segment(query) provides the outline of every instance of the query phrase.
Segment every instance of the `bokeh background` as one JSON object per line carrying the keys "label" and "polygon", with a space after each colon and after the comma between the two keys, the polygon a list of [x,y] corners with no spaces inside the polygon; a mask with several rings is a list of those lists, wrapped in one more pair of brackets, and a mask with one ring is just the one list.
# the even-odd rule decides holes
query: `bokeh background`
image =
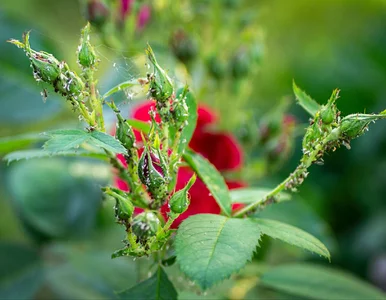
{"label": "bokeh background", "polygon": [[[255,186],[273,186],[295,168],[301,155],[301,137],[309,117],[295,103],[292,93],[292,80],[320,103],[325,103],[334,88],[342,89],[338,105],[343,114],[359,112],[377,112],[386,108],[386,0],[335,0],[319,1],[297,0],[275,0],[171,1],[137,1],[138,7],[150,5],[150,17],[144,25],[131,30],[130,35],[123,36],[110,28],[104,29],[104,38],[93,36],[101,62],[98,74],[101,93],[119,81],[146,76],[144,49],[148,41],[175,81],[181,84],[189,81],[198,100],[216,110],[220,118],[216,128],[234,133],[245,149],[245,168],[237,174],[224,174],[237,177]],[[113,203],[101,201],[100,185],[112,180],[111,170],[103,163],[88,159],[54,158],[22,161],[8,165],[3,161],[0,166],[0,298],[50,299],[75,298],[83,299],[114,298],[114,291],[130,287],[138,280],[147,276],[147,261],[134,262],[130,259],[110,260],[110,253],[121,245],[122,231],[114,222],[112,207]],[[270,207],[261,214],[298,226],[320,238],[332,252],[332,266],[346,270],[386,290],[386,123],[379,121],[364,136],[352,142],[352,150],[340,149],[326,157],[324,166],[312,166],[309,177],[291,202]],[[4,41],[10,38],[20,38],[23,31],[30,30],[33,48],[47,50],[75,67],[79,31],[91,16],[87,8],[88,1],[1,0],[0,8],[0,138],[25,134],[25,147],[39,147],[29,143],[28,134],[45,131],[49,129],[81,126],[67,103],[50,92],[46,102],[42,101],[41,89],[32,78],[28,62],[23,53]],[[265,239],[255,261],[276,264],[281,262],[308,260],[322,262],[319,258],[278,242]],[[252,288],[235,294],[237,282],[213,292],[223,298],[267,296],[277,297]],[[121,107],[127,110],[144,96],[121,94]],[[0,157],[12,150],[10,142],[5,148],[0,145]],[[289,131],[283,119],[289,119],[292,127]]]}

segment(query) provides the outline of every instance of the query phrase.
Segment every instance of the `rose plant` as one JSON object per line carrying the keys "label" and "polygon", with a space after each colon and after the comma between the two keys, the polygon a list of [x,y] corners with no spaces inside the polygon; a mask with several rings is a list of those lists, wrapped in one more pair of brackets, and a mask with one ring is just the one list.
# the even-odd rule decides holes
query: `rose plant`
{"label": "rose plant", "polygon": [[[112,254],[113,259],[123,256],[140,257],[152,257],[157,268],[150,278],[129,289],[118,294],[121,299],[177,299],[177,292],[173,282],[168,277],[167,267],[176,261],[181,271],[204,291],[241,270],[259,249],[261,236],[265,235],[315,253],[330,260],[330,253],[321,241],[304,231],[284,223],[259,217],[256,213],[268,206],[289,199],[288,192],[296,191],[308,176],[310,167],[315,164],[322,164],[325,153],[334,151],[342,145],[349,149],[351,140],[362,135],[373,121],[386,118],[386,111],[376,114],[351,114],[343,117],[335,104],[340,92],[335,89],[326,104],[320,105],[293,83],[293,89],[298,103],[309,113],[311,120],[303,138],[301,159],[295,170],[273,189],[263,189],[256,187],[246,187],[242,182],[225,180],[221,172],[228,172],[240,168],[243,162],[243,152],[233,136],[226,132],[219,132],[214,129],[216,118],[214,113],[205,106],[198,105],[188,86],[176,87],[166,72],[158,63],[150,46],[145,50],[152,71],[136,81],[123,82],[101,96],[94,76],[99,60],[90,41],[90,24],[83,28],[77,55],[81,71],[79,76],[73,68],[49,53],[32,49],[29,42],[29,33],[24,34],[22,41],[11,39],[11,43],[24,50],[29,60],[36,80],[51,86],[52,90],[65,98],[85,124],[85,129],[61,129],[45,133],[46,141],[40,151],[23,150],[8,154],[4,159],[10,162],[20,159],[69,155],[74,156],[89,156],[106,161],[114,168],[117,176],[116,184],[102,187],[105,196],[115,200],[114,212],[116,220],[125,230],[123,247]],[[360,282],[320,268],[307,265],[285,265],[262,270],[261,285],[299,296],[309,296],[314,289],[326,293],[325,288],[332,286],[331,295],[344,298],[348,295],[365,298],[383,298],[382,293]],[[147,92],[148,101],[133,108],[129,120],[109,97],[119,91],[134,86],[140,87]],[[103,105],[108,106],[116,116],[116,125],[114,137],[106,132]],[[305,287],[302,283],[309,278],[322,278],[330,284],[325,286],[309,281]],[[235,75],[242,71],[237,69]]]}

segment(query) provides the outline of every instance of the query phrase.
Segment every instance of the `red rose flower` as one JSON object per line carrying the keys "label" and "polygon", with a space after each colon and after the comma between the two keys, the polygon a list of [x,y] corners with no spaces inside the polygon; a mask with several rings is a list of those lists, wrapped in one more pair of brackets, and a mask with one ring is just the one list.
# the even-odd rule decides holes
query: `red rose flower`
{"label": "red rose flower", "polygon": [[[241,147],[230,133],[209,131],[209,125],[214,124],[217,119],[216,115],[206,106],[199,105],[197,125],[189,145],[193,150],[199,153],[209,160],[219,171],[230,171],[235,170],[241,167],[243,160],[243,153]],[[172,228],[177,228],[183,220],[192,215],[202,213],[220,214],[221,209],[203,182],[198,178],[189,191],[191,201],[188,210],[179,216],[173,223]],[[143,121],[150,121],[148,111],[155,108],[155,101],[148,101],[134,107],[130,117]],[[193,175],[193,171],[187,167],[181,167],[178,172],[177,177],[176,190],[182,189]],[[245,186],[244,182],[234,181],[226,181],[229,189],[239,188]],[[126,183],[118,179],[116,183],[118,188],[127,191],[128,187]],[[166,218],[169,209],[166,203],[160,210]],[[136,139],[140,142],[141,138],[140,133],[135,130]],[[241,204],[234,204],[233,209],[241,208]],[[159,116],[156,116],[156,122],[160,121]]]}

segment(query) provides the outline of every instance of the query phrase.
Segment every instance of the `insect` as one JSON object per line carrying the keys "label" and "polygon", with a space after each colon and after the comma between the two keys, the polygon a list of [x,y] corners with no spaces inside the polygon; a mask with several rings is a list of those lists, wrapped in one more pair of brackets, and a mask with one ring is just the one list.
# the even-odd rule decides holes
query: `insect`
{"label": "insect", "polygon": [[43,102],[46,102],[47,96],[48,98],[48,93],[46,89],[43,89],[40,94],[41,94],[42,98],[43,98]]}

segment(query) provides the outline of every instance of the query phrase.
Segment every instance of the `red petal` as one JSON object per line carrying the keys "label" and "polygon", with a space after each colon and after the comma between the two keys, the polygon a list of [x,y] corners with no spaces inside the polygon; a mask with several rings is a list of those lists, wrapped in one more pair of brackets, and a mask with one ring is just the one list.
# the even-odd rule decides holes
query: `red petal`
{"label": "red petal", "polygon": [[198,115],[197,122],[196,130],[200,130],[205,126],[214,123],[217,119],[217,117],[215,113],[208,107],[204,105],[200,104],[198,107],[198,112],[197,110]]}
{"label": "red petal", "polygon": [[[156,103],[154,100],[150,100],[138,104],[133,107],[131,111],[130,117],[138,120],[145,121],[150,121],[151,119],[150,120],[149,112],[151,109],[154,110],[156,109]],[[157,113],[155,118],[156,122],[161,122],[160,118],[158,114]]]}
{"label": "red petal", "polygon": [[209,160],[217,169],[221,171],[228,170],[233,170],[238,168],[242,165],[243,159],[243,153],[241,147],[232,135],[227,133],[220,133],[202,132],[194,135],[189,145],[192,149],[201,154]]}

